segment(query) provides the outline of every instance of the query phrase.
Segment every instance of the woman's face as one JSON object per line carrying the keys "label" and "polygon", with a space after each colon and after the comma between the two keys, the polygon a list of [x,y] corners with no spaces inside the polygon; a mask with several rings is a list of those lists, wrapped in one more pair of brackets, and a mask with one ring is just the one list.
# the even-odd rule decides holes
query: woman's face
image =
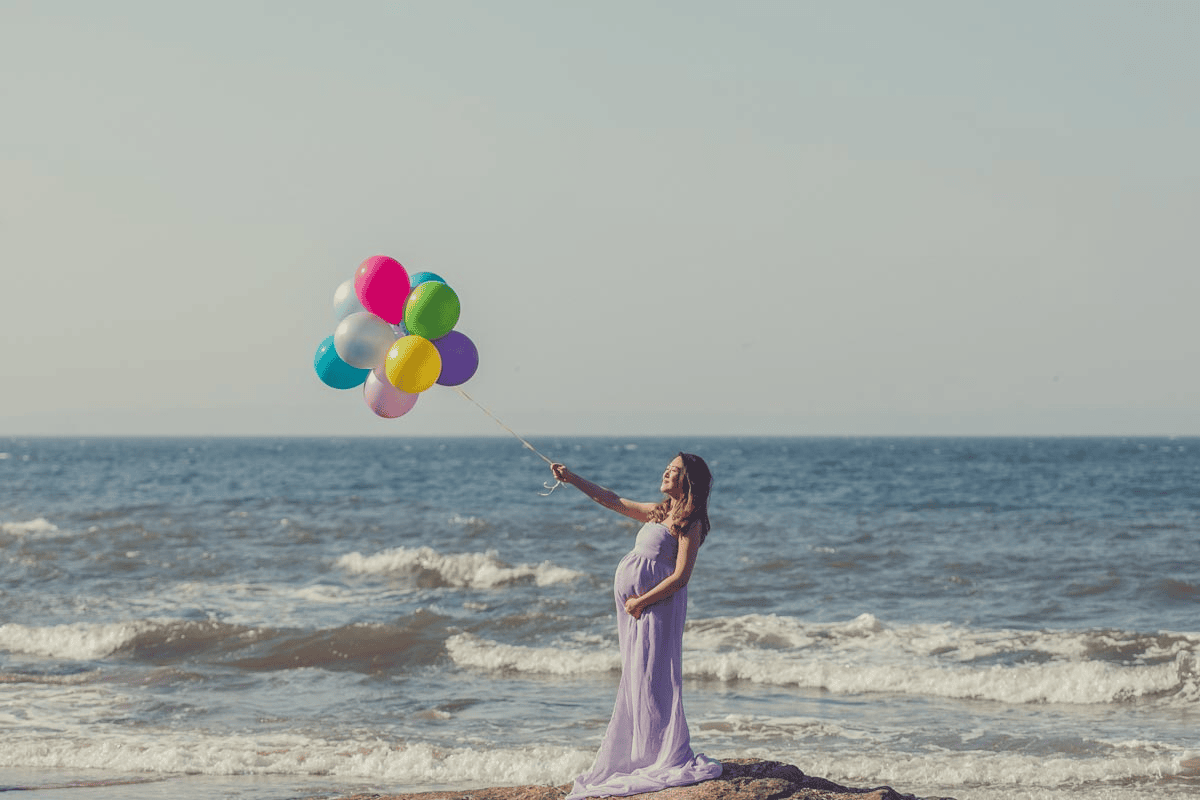
{"label": "woman's face", "polygon": [[676,457],[667,467],[664,472],[660,488],[661,492],[673,498],[677,499],[683,497],[683,484],[682,479],[684,464],[682,457]]}

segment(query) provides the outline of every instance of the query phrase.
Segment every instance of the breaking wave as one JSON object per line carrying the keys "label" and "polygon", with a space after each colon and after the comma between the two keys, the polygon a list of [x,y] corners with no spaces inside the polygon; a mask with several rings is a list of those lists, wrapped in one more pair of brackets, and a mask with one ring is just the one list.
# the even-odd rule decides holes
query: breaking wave
{"label": "breaking wave", "polygon": [[[446,635],[443,616],[422,611],[393,623],[357,623],[319,630],[261,628],[210,621],[148,620],[101,624],[80,623],[43,627],[8,624],[0,626],[0,651],[74,661],[97,661],[112,657],[159,666],[191,662],[219,663],[254,671],[314,668],[375,673],[409,666],[432,664],[443,655]],[[17,675],[9,675],[7,682],[28,679]]]}
{"label": "breaking wave", "polygon": [[350,573],[362,575],[412,577],[420,586],[431,588],[441,587],[487,589],[513,584],[531,582],[539,586],[566,583],[580,577],[583,573],[545,561],[540,564],[526,564],[510,565],[500,560],[496,551],[492,550],[482,553],[440,554],[428,546],[416,548],[396,547],[367,556],[355,551],[341,556],[335,563],[338,568]]}
{"label": "breaking wave", "polygon": [[[977,629],[948,625],[886,625],[868,613],[842,623],[808,623],[797,619],[760,615],[702,620],[689,624],[684,639],[684,670],[686,677],[818,689],[841,695],[883,693],[1008,703],[1111,704],[1145,701],[1192,705],[1200,700],[1200,634],[1165,633],[1149,635],[1118,631],[1030,631]],[[614,643],[578,646],[525,647],[493,642],[465,633],[450,637],[447,653],[461,667],[527,674],[572,675],[620,669]]]}

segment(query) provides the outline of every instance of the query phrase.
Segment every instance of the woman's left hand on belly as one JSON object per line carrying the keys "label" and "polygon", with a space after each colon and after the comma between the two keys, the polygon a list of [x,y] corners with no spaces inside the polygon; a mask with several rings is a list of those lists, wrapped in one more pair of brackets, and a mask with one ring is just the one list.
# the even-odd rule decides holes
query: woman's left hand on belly
{"label": "woman's left hand on belly", "polygon": [[625,601],[625,610],[635,619],[640,619],[643,609],[637,596],[630,596]]}

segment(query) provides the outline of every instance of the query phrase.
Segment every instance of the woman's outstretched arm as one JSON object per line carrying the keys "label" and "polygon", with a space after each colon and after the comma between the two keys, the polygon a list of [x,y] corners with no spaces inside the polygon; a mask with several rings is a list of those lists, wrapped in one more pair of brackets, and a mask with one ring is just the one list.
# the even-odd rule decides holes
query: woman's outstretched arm
{"label": "woman's outstretched arm", "polygon": [[587,480],[571,471],[562,464],[554,463],[551,468],[556,480],[574,486],[594,501],[603,506],[640,522],[648,522],[651,511],[655,508],[655,504],[632,501],[621,497],[611,490]]}

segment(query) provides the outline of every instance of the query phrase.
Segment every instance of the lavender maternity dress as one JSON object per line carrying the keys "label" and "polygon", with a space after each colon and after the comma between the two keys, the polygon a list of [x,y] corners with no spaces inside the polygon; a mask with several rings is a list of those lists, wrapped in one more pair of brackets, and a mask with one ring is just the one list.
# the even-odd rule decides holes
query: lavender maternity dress
{"label": "lavender maternity dress", "polygon": [[646,523],[638,533],[633,550],[622,559],[616,571],[614,586],[622,667],[622,673],[612,718],[591,770],[577,778],[567,800],[606,796],[624,796],[696,783],[721,776],[721,763],[693,753],[682,701],[682,639],[687,607],[686,587],[666,599],[645,608],[638,620],[626,613],[623,602],[631,595],[641,595],[658,584],[675,570],[678,541],[661,523]]}

